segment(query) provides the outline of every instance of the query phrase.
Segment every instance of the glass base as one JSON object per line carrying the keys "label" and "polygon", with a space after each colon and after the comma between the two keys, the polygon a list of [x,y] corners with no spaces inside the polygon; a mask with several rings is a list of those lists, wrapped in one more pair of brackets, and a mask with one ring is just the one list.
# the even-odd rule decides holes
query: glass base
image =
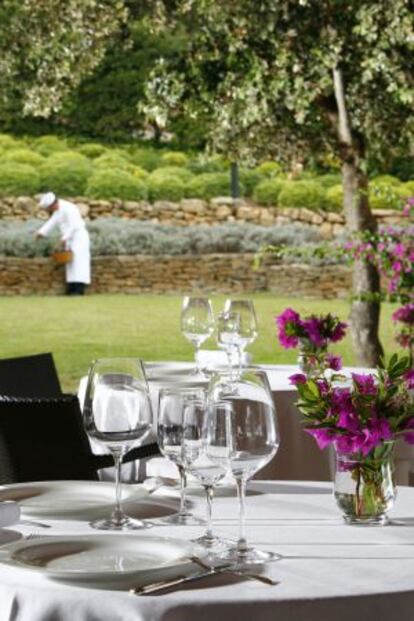
{"label": "glass base", "polygon": [[344,518],[345,523],[349,525],[368,526],[381,526],[386,525],[389,521],[388,516],[384,515],[365,517],[361,517],[345,515]]}
{"label": "glass base", "polygon": [[98,519],[91,522],[88,524],[93,528],[99,530],[122,531],[136,530],[140,530],[150,528],[153,526],[153,523],[134,519],[125,516],[125,518],[116,520],[110,517],[102,519]]}
{"label": "glass base", "polygon": [[192,525],[196,526],[205,524],[205,520],[191,514],[185,514],[178,513],[161,518],[157,520],[157,524],[162,524],[185,525]]}
{"label": "glass base", "polygon": [[191,541],[197,544],[204,548],[208,552],[215,556],[220,556],[224,553],[228,552],[232,548],[234,548],[235,542],[214,536],[210,537],[204,535]]}
{"label": "glass base", "polygon": [[237,547],[233,546],[228,551],[228,552],[221,555],[221,559],[227,560],[232,562],[236,565],[265,564],[263,563],[274,562],[282,559],[282,556],[276,553],[260,550],[253,548],[246,548],[242,553]]}

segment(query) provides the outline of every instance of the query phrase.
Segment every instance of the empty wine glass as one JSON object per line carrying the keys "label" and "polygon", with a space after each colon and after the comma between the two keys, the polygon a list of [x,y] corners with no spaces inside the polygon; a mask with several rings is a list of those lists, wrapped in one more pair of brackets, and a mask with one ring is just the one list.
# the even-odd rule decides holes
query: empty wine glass
{"label": "empty wine glass", "polygon": [[237,390],[229,389],[228,380],[220,375],[213,376],[208,391],[209,411],[207,439],[207,455],[210,460],[225,469],[230,469],[236,481],[239,500],[239,537],[236,545],[224,556],[238,563],[260,563],[281,558],[276,554],[255,549],[248,546],[245,533],[245,499],[246,483],[252,476],[272,459],[278,449],[279,438],[276,415],[270,388],[265,373],[253,369],[244,369],[240,377],[233,381]]}
{"label": "empty wine glass", "polygon": [[161,453],[176,465],[180,476],[180,508],[177,514],[164,518],[163,521],[176,524],[199,524],[204,522],[195,517],[187,510],[186,501],[186,495],[187,477],[183,455],[184,423],[185,412],[190,408],[204,407],[205,401],[205,392],[202,388],[180,387],[162,388],[159,393],[158,423],[157,428],[158,442]]}
{"label": "empty wine glass", "polygon": [[230,312],[224,312],[217,315],[217,341],[218,347],[226,352],[229,366],[229,379],[232,380],[233,376],[233,367],[234,357],[238,352],[238,344],[240,340],[240,334],[239,330],[240,324],[240,317],[238,313]]}
{"label": "empty wine glass", "polygon": [[109,518],[97,520],[91,523],[92,527],[105,530],[121,530],[145,528],[150,524],[127,517],[122,508],[121,467],[124,454],[133,447],[140,444],[150,434],[152,422],[152,412],[148,389],[143,366],[140,360],[131,358],[109,358],[98,360],[92,364],[89,372],[83,411],[84,426],[90,438],[104,445],[113,455],[115,467],[115,506]]}
{"label": "empty wine glass", "polygon": [[226,470],[223,466],[210,460],[207,454],[207,446],[206,441],[208,430],[208,418],[209,414],[206,401],[193,401],[185,408],[182,449],[183,462],[187,471],[198,479],[205,491],[207,504],[207,517],[205,533],[194,541],[212,551],[217,552],[227,546],[226,542],[214,535],[212,531],[212,507],[215,484],[225,476]]}
{"label": "empty wine glass", "polygon": [[199,351],[201,344],[213,334],[214,330],[214,320],[211,303],[209,299],[202,297],[192,297],[186,296],[183,301],[183,305],[181,315],[181,330],[183,334],[195,347],[195,365],[194,374],[203,374],[199,362]]}
{"label": "empty wine glass", "polygon": [[254,342],[258,335],[258,325],[253,302],[250,300],[239,300],[227,299],[224,306],[224,312],[232,313],[236,313],[240,316],[239,325],[239,335],[237,351],[238,351],[239,369],[239,373],[241,373],[243,353],[248,345]]}

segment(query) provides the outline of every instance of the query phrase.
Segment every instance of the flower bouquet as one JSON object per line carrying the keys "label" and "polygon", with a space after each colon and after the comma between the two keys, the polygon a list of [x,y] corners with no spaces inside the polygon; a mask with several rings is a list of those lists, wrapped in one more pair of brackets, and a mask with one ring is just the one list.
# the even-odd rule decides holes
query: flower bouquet
{"label": "flower bouquet", "polygon": [[384,524],[387,519],[386,514],[393,504],[395,496],[395,490],[392,473],[392,458],[395,441],[400,437],[414,445],[414,402],[412,392],[414,385],[414,372],[410,367],[409,359],[393,355],[386,369],[377,369],[375,373],[365,374],[352,373],[351,379],[335,372],[328,380],[324,375],[311,379],[302,374],[295,374],[289,379],[297,388],[299,395],[297,405],[304,417],[305,430],[314,437],[320,449],[333,444],[337,455],[337,464],[334,487],[335,498],[347,522],[353,524]]}
{"label": "flower bouquet", "polygon": [[337,371],[341,368],[341,361],[340,357],[327,354],[327,347],[330,342],[338,342],[344,337],[347,325],[332,314],[322,315],[310,315],[302,319],[298,313],[290,308],[286,308],[276,319],[279,342],[285,348],[294,348],[299,347],[299,368],[308,375],[316,375],[327,367]]}

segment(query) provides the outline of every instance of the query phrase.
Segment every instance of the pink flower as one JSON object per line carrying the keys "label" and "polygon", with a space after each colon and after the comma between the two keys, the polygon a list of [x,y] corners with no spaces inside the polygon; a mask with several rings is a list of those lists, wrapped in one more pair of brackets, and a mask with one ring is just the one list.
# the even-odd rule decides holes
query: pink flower
{"label": "pink flower", "polygon": [[296,348],[299,342],[299,335],[302,324],[299,313],[290,308],[286,308],[280,315],[276,317],[276,323],[278,327],[278,337],[281,344],[284,348]]}
{"label": "pink flower", "polygon": [[341,356],[333,355],[335,354],[328,353],[325,358],[325,361],[327,365],[327,367],[335,371],[339,371],[342,367],[342,360]]}
{"label": "pink flower", "polygon": [[392,315],[393,321],[398,321],[409,324],[414,324],[414,303],[409,303],[404,306],[396,310]]}
{"label": "pink flower", "polygon": [[305,384],[307,380],[307,379],[306,375],[299,373],[297,373],[290,376],[289,375],[289,379],[291,384],[296,386],[300,384]]}
{"label": "pink flower", "polygon": [[369,374],[368,375],[362,374],[352,373],[352,378],[359,392],[363,395],[370,395],[375,396],[377,393],[377,387],[374,376]]}
{"label": "pink flower", "polygon": [[308,434],[312,435],[315,439],[319,448],[323,449],[327,446],[332,443],[334,439],[330,431],[325,429],[306,428],[305,430]]}
{"label": "pink flower", "polygon": [[404,378],[407,384],[408,389],[414,389],[414,369],[410,369],[404,374]]}
{"label": "pink flower", "polygon": [[414,418],[412,418],[408,420],[406,424],[405,429],[409,430],[412,429],[413,431],[411,432],[407,431],[406,433],[404,430],[404,440],[409,444],[414,444]]}
{"label": "pink flower", "polygon": [[326,345],[326,340],[322,333],[323,327],[323,323],[320,318],[314,317],[310,317],[303,322],[303,325],[308,335],[309,339],[314,346],[319,348]]}

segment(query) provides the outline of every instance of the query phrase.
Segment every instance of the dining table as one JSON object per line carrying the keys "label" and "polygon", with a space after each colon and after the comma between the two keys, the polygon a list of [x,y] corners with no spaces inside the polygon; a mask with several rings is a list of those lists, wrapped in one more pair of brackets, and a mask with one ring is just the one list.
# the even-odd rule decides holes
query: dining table
{"label": "dining table", "polygon": [[[129,489],[141,490],[141,496],[129,504],[129,512],[151,520],[151,528],[123,533],[106,533],[92,529],[82,511],[82,498],[78,499],[79,511],[57,516],[51,502],[49,512],[42,515],[42,528],[30,513],[22,514],[26,521],[0,530],[0,621],[231,621],[293,621],[347,621],[351,620],[412,621],[414,605],[414,488],[398,487],[397,499],[386,526],[352,526],[345,523],[333,497],[331,483],[320,481],[256,481],[249,482],[247,500],[247,537],[250,544],[261,549],[276,552],[280,560],[253,568],[276,581],[274,587],[227,572],[146,595],[131,594],[129,589],[144,579],[128,574],[126,583],[117,579],[123,570],[121,557],[113,575],[101,582],[91,583],[84,573],[66,580],[48,573],[48,558],[42,564],[18,562],[12,552],[18,547],[42,545],[49,538],[69,537],[92,541],[94,537],[109,538],[115,549],[126,550],[124,538],[128,537],[129,552],[136,546],[172,539],[184,550],[202,531],[203,525],[183,526],[168,524],[160,513],[160,506],[168,513],[178,501],[178,491],[162,486],[151,494],[142,486],[124,486]],[[217,487],[213,513],[215,534],[226,539],[237,538],[238,508],[233,485]],[[202,517],[206,509],[203,490],[194,488],[189,494],[191,512]],[[88,486],[111,485],[103,482],[85,482],[82,493],[87,504]],[[9,488],[5,486],[0,491],[5,497]]]}

